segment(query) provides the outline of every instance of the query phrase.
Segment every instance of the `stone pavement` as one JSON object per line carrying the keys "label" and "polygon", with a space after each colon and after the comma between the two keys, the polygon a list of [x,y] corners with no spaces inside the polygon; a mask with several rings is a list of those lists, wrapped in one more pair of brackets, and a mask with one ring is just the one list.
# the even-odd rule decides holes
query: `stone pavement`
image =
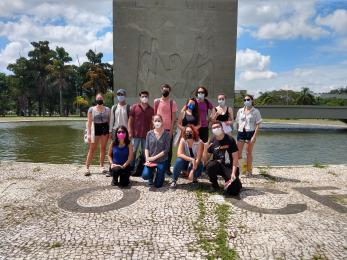
{"label": "stone pavement", "polygon": [[[203,177],[198,185],[188,184],[186,179],[180,179],[176,190],[172,190],[167,187],[155,190],[149,189],[141,178],[132,178],[133,186],[129,189],[121,189],[109,186],[111,179],[95,172],[89,178],[82,175],[78,165],[56,165],[9,162],[0,162],[0,259],[202,259],[213,256],[226,258],[223,250],[219,256],[216,252],[223,247],[217,243],[225,238],[230,252],[235,253],[233,257],[243,259],[347,259],[347,166],[331,166],[324,168],[307,167],[263,168],[255,169],[255,176],[251,178],[242,178],[244,189],[239,198],[226,198],[222,194],[209,192],[207,179]],[[227,212],[227,219],[223,219],[223,213]]]}

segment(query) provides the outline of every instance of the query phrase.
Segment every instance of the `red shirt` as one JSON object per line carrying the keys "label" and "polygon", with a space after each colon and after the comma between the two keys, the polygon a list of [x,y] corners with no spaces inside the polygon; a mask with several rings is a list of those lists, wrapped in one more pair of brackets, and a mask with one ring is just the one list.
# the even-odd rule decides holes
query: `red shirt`
{"label": "red shirt", "polygon": [[144,110],[143,108],[139,103],[138,104],[134,104],[131,108],[129,116],[133,117],[132,124],[133,137],[138,138],[146,138],[147,132],[151,130],[151,128],[152,118],[154,114],[154,110],[149,104]]}

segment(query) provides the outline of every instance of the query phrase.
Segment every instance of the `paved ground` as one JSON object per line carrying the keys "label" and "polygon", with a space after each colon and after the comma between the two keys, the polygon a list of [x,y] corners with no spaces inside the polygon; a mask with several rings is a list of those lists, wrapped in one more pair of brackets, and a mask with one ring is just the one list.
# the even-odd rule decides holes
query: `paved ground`
{"label": "paved ground", "polygon": [[[24,163],[0,162],[0,259],[96,259],[172,259],[176,258],[199,259],[211,256],[226,256],[220,241],[226,240],[229,252],[237,254],[236,258],[247,259],[347,259],[347,166],[330,166],[326,168],[303,167],[271,168],[255,169],[256,176],[252,178],[242,178],[244,189],[239,198],[226,198],[220,194],[208,192],[207,179],[202,179],[199,185],[191,186],[185,179],[180,179],[178,188],[172,191],[166,187],[156,190],[150,190],[140,178],[133,178],[132,188],[123,190],[109,186],[111,179],[96,173],[89,177],[84,177],[79,171],[79,166],[71,165],[55,165]],[[223,213],[228,212],[225,220]]]}

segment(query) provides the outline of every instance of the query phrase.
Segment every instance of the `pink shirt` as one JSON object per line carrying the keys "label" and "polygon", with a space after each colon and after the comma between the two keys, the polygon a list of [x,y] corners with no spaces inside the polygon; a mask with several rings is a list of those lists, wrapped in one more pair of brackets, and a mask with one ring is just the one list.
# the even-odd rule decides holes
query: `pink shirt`
{"label": "pink shirt", "polygon": [[[201,127],[207,127],[207,119],[208,111],[209,109],[213,109],[214,106],[213,105],[210,101],[206,101],[205,99],[201,101],[198,99],[197,99],[199,111],[199,114],[201,122]],[[206,103],[210,104],[208,108]]]}
{"label": "pink shirt", "polygon": [[[171,115],[172,112],[176,113],[177,111],[177,105],[175,101],[173,99],[172,104],[172,110],[171,112],[170,103],[170,99],[164,100],[160,98],[159,100],[160,100],[158,107],[157,114],[161,115],[163,119],[163,125],[164,129],[170,130],[171,128],[172,123],[171,119]],[[174,121],[175,119],[176,118],[172,118]],[[154,105],[155,107],[155,103],[154,101]]]}

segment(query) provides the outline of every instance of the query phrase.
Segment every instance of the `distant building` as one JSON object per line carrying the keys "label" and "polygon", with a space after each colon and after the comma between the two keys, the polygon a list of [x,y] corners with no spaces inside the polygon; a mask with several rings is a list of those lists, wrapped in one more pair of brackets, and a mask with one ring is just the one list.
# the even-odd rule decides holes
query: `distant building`
{"label": "distant building", "polygon": [[235,89],[235,99],[240,98],[238,97],[243,97],[247,94],[247,90],[239,90]]}
{"label": "distant building", "polygon": [[318,97],[322,99],[340,99],[347,100],[347,94],[338,94],[324,93],[321,93],[317,94],[317,98]]}

